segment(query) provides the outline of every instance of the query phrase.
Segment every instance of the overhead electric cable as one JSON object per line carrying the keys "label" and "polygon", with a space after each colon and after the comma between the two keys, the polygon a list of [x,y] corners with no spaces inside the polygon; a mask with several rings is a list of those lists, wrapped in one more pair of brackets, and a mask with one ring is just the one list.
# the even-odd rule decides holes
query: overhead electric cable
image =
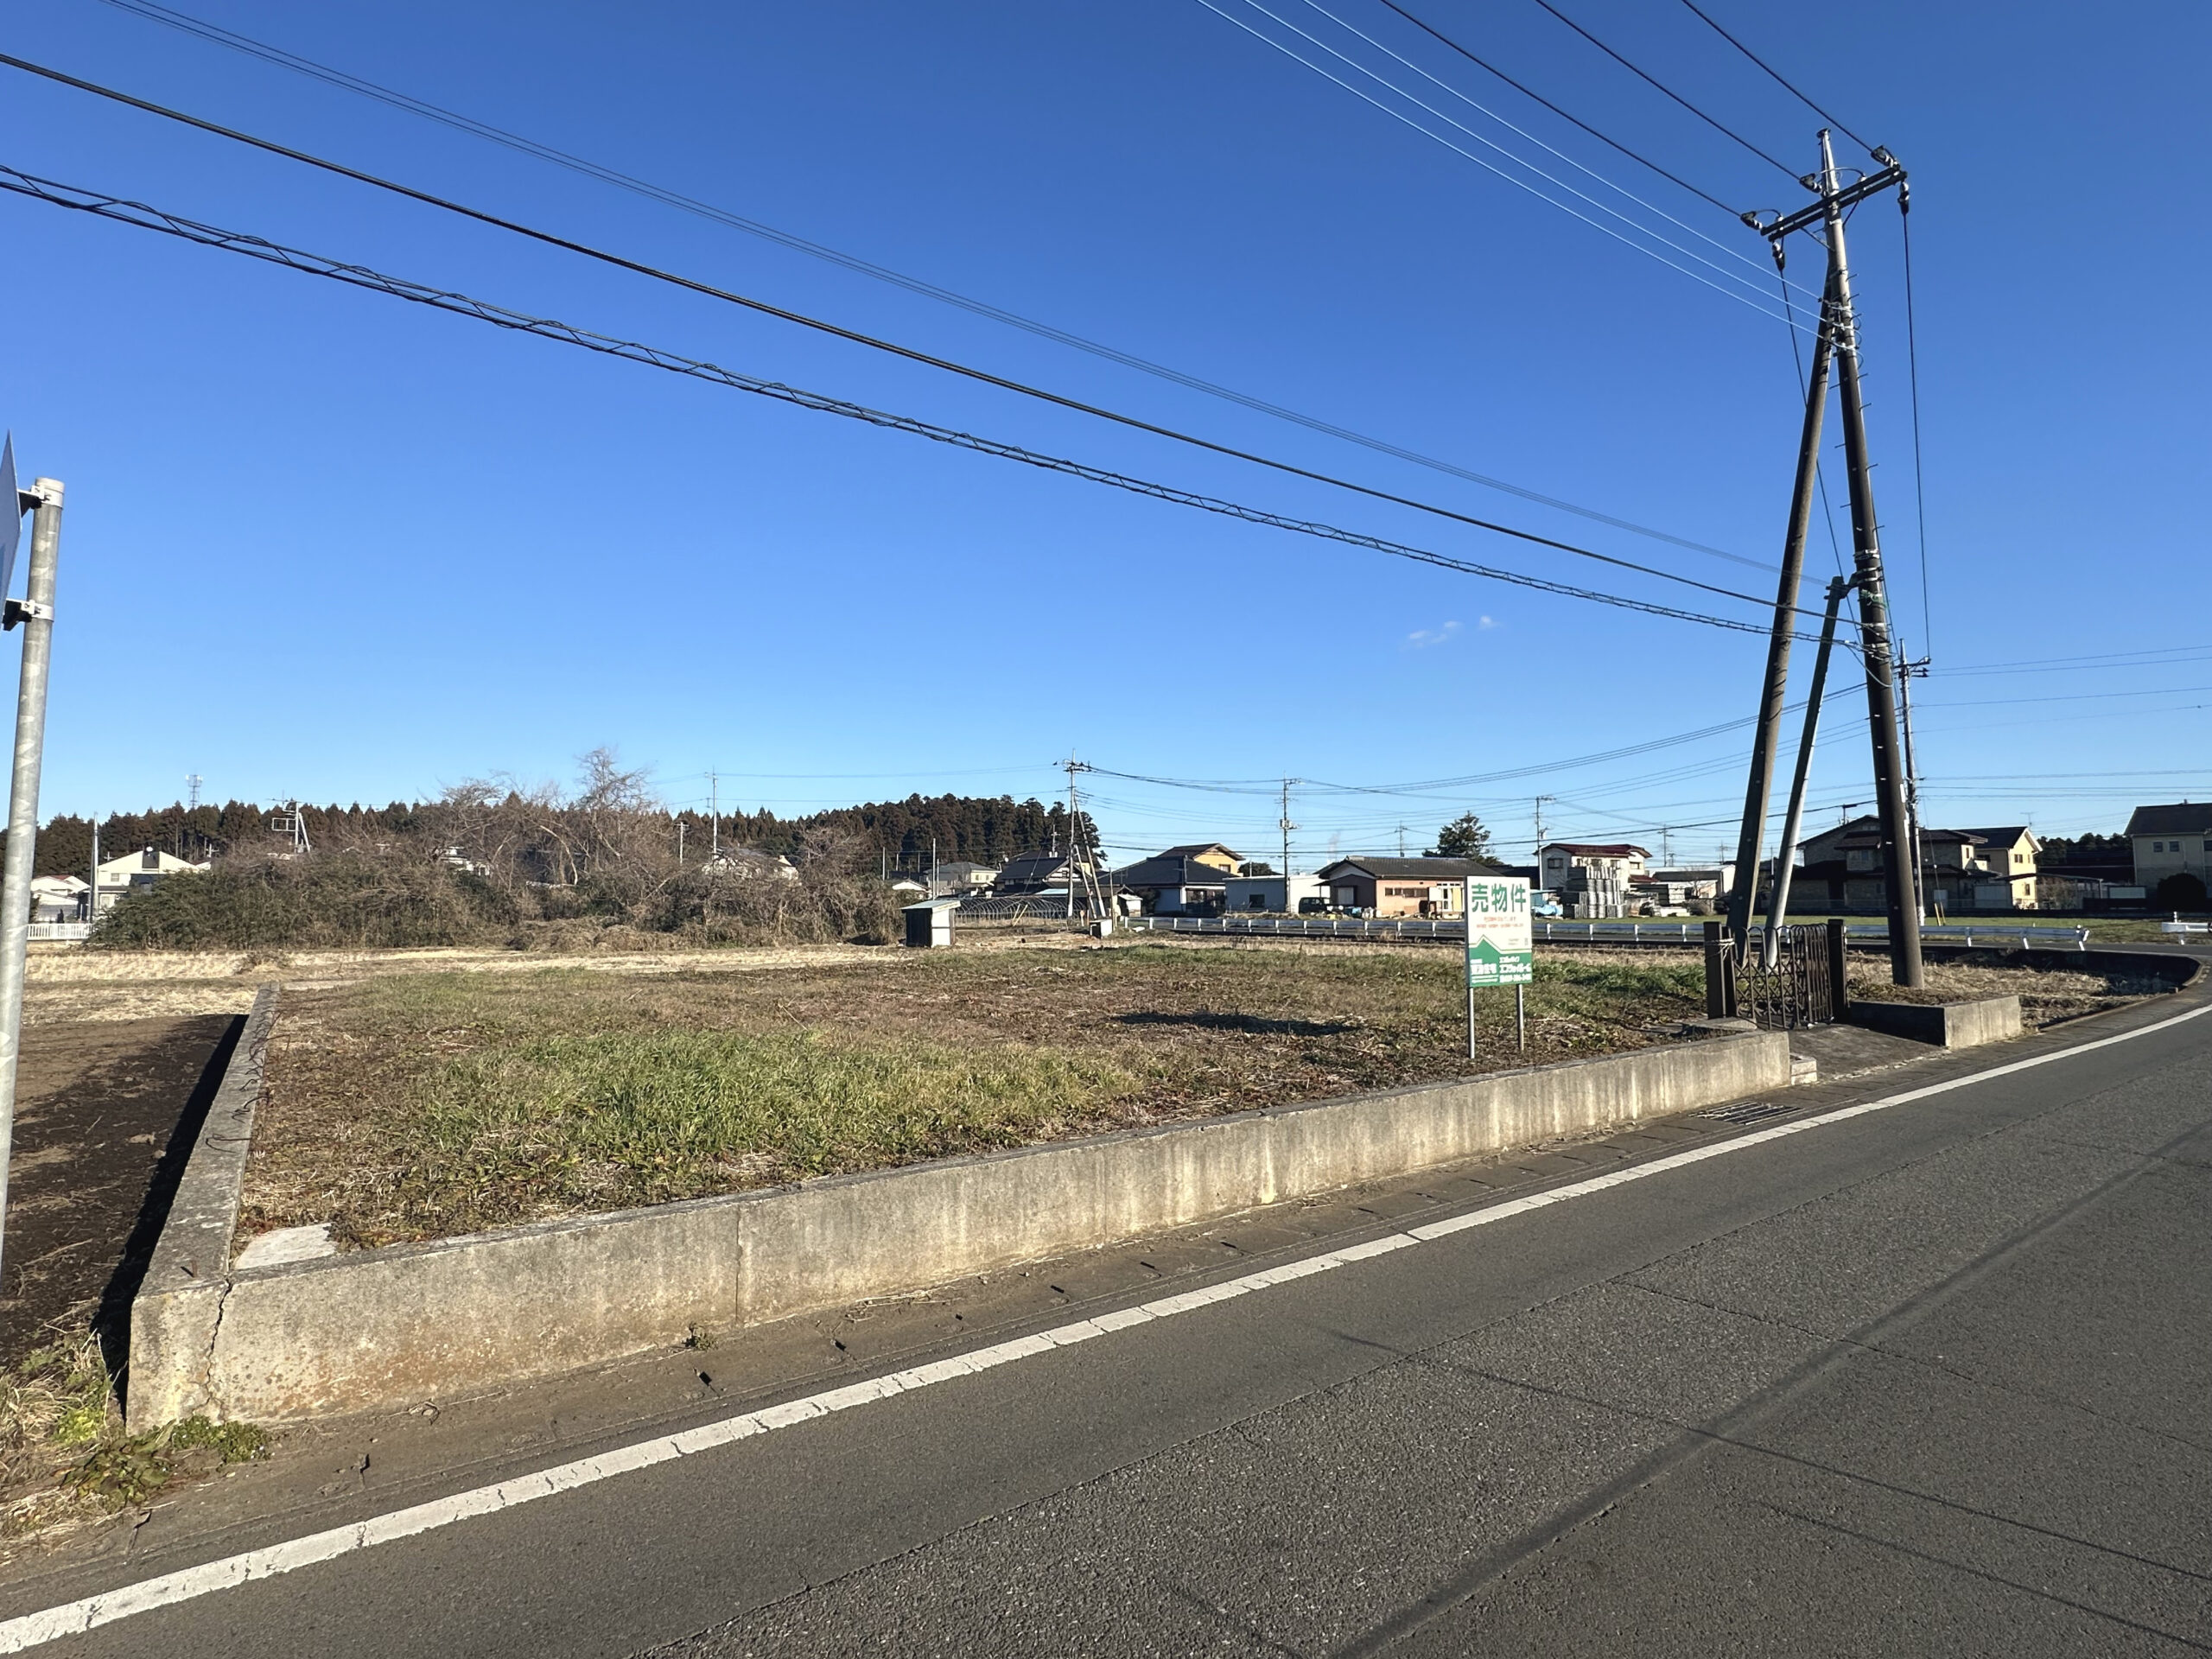
{"label": "overhead electric cable", "polygon": [[1932,657],[1932,620],[1929,598],[1929,575],[1926,538],[1924,481],[1922,458],[1922,431],[1917,379],[1916,334],[1908,196],[1900,195],[1910,410],[1912,428],[1916,531],[1923,612],[1923,652]]}
{"label": "overhead electric cable", "polygon": [[623,270],[1026,397],[1211,452],[1433,515],[1745,602],[1761,602],[1751,597],[1673,573],[1583,548],[1171,429],[878,338],[540,230],[259,137],[255,137],[1,53],[0,62],[471,219]]}
{"label": "overhead electric cable", "polygon": [[[1331,540],[1540,591],[1738,632],[1764,635],[1767,625],[1700,613],[1509,571],[1313,521],[1307,521],[963,432],[754,377],[635,342],[622,340],[238,232],[228,232],[136,202],[92,192],[0,166],[0,189],[123,224],[162,233],[511,329],[825,413],[830,413],[1212,513]],[[1586,555],[1588,551],[1517,531],[1503,531],[1516,537]]]}
{"label": "overhead electric cable", "polygon": [[[1731,289],[1641,244],[1559,200],[1425,126],[1319,64],[1315,63],[1281,41],[1227,11],[1211,0],[1198,0],[1198,3],[1249,35],[1437,143],[1629,247],[1768,317],[1788,321],[1782,315],[1768,308],[1761,301]],[[1507,151],[1376,74],[1317,41],[1313,43],[1393,91],[1410,103],[1515,161],[1516,164],[1557,185],[1559,181]],[[1638,226],[1643,235],[1713,268],[1734,281],[1743,281],[1732,272],[1647,229]],[[1280,23],[1281,20],[1253,0],[1244,2]],[[1592,200],[1570,186],[1559,186],[1586,200]],[[1634,224],[1611,209],[1593,202],[1600,210]],[[1283,24],[1310,41],[1314,38],[1292,25]]]}
{"label": "overhead electric cable", "polygon": [[1829,114],[1777,71],[1751,51],[1746,46],[1691,0],[1681,0],[1688,8],[1723,39],[1824,120],[1871,154],[1873,147],[1859,137],[1837,118]]}
{"label": "overhead electric cable", "polygon": [[[1740,218],[1740,211],[1580,119],[1392,0],[1381,0],[1386,7],[1442,44],[1594,138],[1733,218]],[[123,3],[124,0],[110,0],[110,3]]]}
{"label": "overhead electric cable", "polygon": [[1416,465],[1632,533],[1763,570],[1772,567],[1743,556],[1515,484],[1237,391],[816,242],[563,150],[145,0],[104,0],[122,10],[449,127],[853,271],[1203,394]]}
{"label": "overhead electric cable", "polygon": [[1799,173],[1729,128],[1686,99],[1678,94],[1561,12],[1548,0],[1534,0],[1536,4],[1609,56],[1689,112],[1794,181],[1799,179]]}
{"label": "overhead electric cable", "polygon": [[[1326,8],[1319,0],[1303,0],[1307,6],[1346,31],[1459,101],[1601,184],[1741,264],[1763,272],[1764,264],[1734,246],[1719,240],[1659,207],[1492,110]],[[1548,174],[1418,99],[1395,84],[1324,43],[1270,10],[1258,0],[1247,0],[1248,4],[1347,63],[1413,103],[1504,155],[1523,167],[1638,229],[1664,244],[1727,274],[1735,275],[1701,256],[1658,236],[1634,220]],[[1814,291],[1800,286],[1800,291],[1811,297]],[[1749,286],[1755,286],[1744,277],[1736,277]],[[1763,287],[1753,289],[1764,296]]]}

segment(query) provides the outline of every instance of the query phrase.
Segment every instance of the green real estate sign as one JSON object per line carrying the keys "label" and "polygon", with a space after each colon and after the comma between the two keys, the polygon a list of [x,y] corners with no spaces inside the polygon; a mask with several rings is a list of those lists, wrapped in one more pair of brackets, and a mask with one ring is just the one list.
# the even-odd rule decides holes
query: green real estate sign
{"label": "green real estate sign", "polygon": [[1467,877],[1465,885],[1465,907],[1467,925],[1466,982],[1470,988],[1529,984],[1533,979],[1533,946],[1529,880],[1523,877]]}

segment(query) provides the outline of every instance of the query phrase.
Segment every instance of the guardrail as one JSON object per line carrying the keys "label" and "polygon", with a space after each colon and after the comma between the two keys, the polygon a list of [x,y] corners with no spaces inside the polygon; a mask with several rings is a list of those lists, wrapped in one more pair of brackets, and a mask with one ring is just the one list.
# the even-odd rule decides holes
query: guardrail
{"label": "guardrail", "polygon": [[2212,934],[2212,923],[2174,920],[2159,924],[2159,929],[2162,933],[2182,936]]}
{"label": "guardrail", "polygon": [[92,925],[88,922],[33,922],[29,925],[28,938],[31,942],[83,943],[89,938]]}
{"label": "guardrail", "polygon": [[[1465,922],[1447,918],[1245,916],[1218,917],[1152,916],[1129,918],[1118,925],[1131,931],[1176,933],[1359,939],[1465,939]],[[1567,921],[1539,918],[1531,923],[1536,943],[1701,947],[1705,924],[1700,921],[1648,920]],[[2088,927],[1993,923],[1927,925],[1921,930],[1924,942],[1968,948],[2085,950],[2090,947]],[[1847,924],[1847,941],[1862,944],[1887,943],[1886,923]]]}

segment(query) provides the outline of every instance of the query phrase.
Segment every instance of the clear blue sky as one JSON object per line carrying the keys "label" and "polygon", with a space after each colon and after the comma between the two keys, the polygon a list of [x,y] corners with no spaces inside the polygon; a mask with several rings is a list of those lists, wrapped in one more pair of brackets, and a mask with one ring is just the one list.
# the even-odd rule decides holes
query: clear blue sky
{"label": "clear blue sky", "polygon": [[[1537,793],[1554,832],[1670,841],[1678,859],[1712,855],[1741,796],[1739,734],[1572,768],[1556,764],[1747,715],[1761,641],[1554,597],[1173,507],[690,382],[7,197],[5,421],[24,468],[68,484],[46,811],[167,802],[196,771],[213,798],[384,801],[489,771],[558,777],[596,744],[652,766],[666,796],[798,810],[913,791],[1050,793],[1056,756],[1152,777],[1385,783],[1554,768],[1446,791],[1300,798],[1299,858],[1414,843],[1470,805],[1522,849]],[[1188,0],[1116,5],[454,6],[192,0],[194,15],[981,299],[1468,467],[1764,562],[1777,556],[1799,416],[1786,327],[1501,181]],[[1840,118],[1912,168],[1931,614],[1921,609],[1897,213],[1885,199],[1855,220],[1878,481],[1901,625],[1936,669],[1917,689],[1929,822],[2114,829],[2130,804],[2212,790],[2212,583],[2201,515],[2207,346],[2184,317],[2204,264],[2201,6],[1869,5],[1851,12],[1713,0],[1713,15]],[[1541,575],[1755,619],[1742,605],[1192,452],[645,282],[1,69],[0,162],[613,334],[1135,474]],[[443,129],[90,0],[30,0],[11,10],[7,50],[725,285],[1232,443],[1757,594],[1771,577],[1405,464],[1092,358]],[[1526,0],[1423,0],[1413,8],[1554,99],[1735,207],[1798,207],[1801,188],[1646,87]],[[1791,167],[1810,168],[1817,118],[1671,0],[1570,0],[1575,19]],[[1773,292],[1763,243],[1725,214],[1611,153],[1364,0],[1326,0],[1331,12],[1732,251],[1688,244]],[[1272,798],[1096,779],[1118,847],[1221,836],[1255,855],[1275,845]],[[1304,0],[1267,5],[1553,171],[1564,166],[1363,45]],[[1868,794],[1862,702],[1838,702],[1813,794],[1824,814]],[[2168,664],[1974,674],[1975,666],[2195,645]],[[1834,565],[1816,526],[1807,602]]]}

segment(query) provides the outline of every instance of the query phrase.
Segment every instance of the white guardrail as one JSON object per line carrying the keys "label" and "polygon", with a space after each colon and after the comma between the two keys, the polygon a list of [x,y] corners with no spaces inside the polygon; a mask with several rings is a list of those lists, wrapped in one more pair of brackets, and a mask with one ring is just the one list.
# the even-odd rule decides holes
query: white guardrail
{"label": "white guardrail", "polygon": [[[1459,920],[1410,918],[1228,916],[1212,918],[1157,916],[1128,918],[1116,925],[1134,931],[1355,939],[1464,939],[1465,925]],[[1535,918],[1531,927],[1537,943],[1564,944],[1702,946],[1703,922],[1666,920],[1570,921]],[[1926,942],[1971,948],[2081,950],[2089,949],[2089,930],[2086,927],[1993,923],[1928,925],[1921,931]],[[1855,943],[1887,942],[1885,922],[1846,924],[1847,939]]]}
{"label": "white guardrail", "polygon": [[2184,936],[2212,934],[2212,922],[2184,922],[2178,919],[2159,924],[2160,931],[2164,934]]}
{"label": "white guardrail", "polygon": [[33,922],[29,925],[28,938],[31,942],[80,943],[89,939],[92,925],[88,922]]}

